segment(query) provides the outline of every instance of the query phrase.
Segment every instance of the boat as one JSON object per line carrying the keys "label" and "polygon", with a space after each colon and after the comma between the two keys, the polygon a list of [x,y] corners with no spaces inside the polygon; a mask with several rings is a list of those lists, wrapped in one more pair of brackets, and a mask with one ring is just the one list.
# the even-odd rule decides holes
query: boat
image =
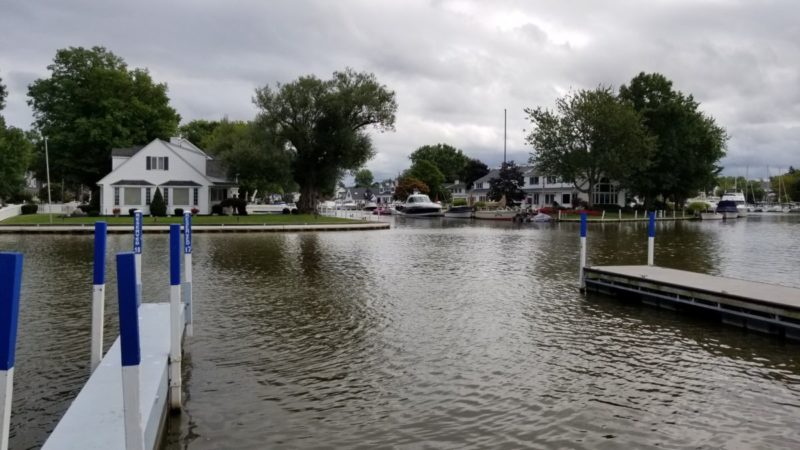
{"label": "boat", "polygon": [[720,200],[720,204],[723,201],[730,201],[734,202],[738,212],[738,217],[746,217],[748,212],[747,207],[745,196],[741,191],[728,191],[723,194]]}
{"label": "boat", "polygon": [[514,210],[506,208],[500,209],[492,209],[478,210],[474,212],[474,218],[478,219],[491,220],[506,220],[511,221],[517,216],[518,212]]}
{"label": "boat", "polygon": [[722,219],[725,220],[735,219],[740,217],[739,210],[735,201],[729,200],[720,200],[715,211],[717,213],[722,215]]}
{"label": "boat", "polygon": [[367,201],[364,206],[363,209],[366,211],[372,211],[379,207],[378,206],[376,202],[371,201]]}
{"label": "boat", "polygon": [[553,217],[547,214],[543,213],[539,212],[541,213],[537,213],[531,220],[533,222],[549,222],[553,221]]}
{"label": "boat", "polygon": [[396,207],[396,211],[400,215],[411,217],[438,217],[443,216],[442,208],[440,204],[431,201],[428,195],[416,193],[409,195],[409,196],[404,204]]}
{"label": "boat", "polygon": [[276,202],[277,203],[265,204],[246,204],[246,210],[248,214],[288,214],[297,212],[297,208],[294,203]]}
{"label": "boat", "polygon": [[472,218],[473,214],[473,207],[469,206],[453,206],[444,212],[444,216],[448,218]]}
{"label": "boat", "polygon": [[700,213],[700,219],[703,220],[722,220],[724,216],[720,213],[713,211],[705,211]]}

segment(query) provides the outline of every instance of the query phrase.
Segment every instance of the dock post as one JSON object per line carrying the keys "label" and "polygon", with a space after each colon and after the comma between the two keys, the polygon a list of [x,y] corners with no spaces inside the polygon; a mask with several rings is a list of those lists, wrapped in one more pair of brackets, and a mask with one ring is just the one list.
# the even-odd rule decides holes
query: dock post
{"label": "dock post", "polygon": [[621,223],[622,220],[622,209],[621,207],[618,211],[618,218]]}
{"label": "dock post", "polygon": [[638,210],[635,210],[635,220],[639,221],[638,220]]}
{"label": "dock post", "polygon": [[137,289],[137,306],[141,304],[142,292],[142,266],[141,259],[143,239],[142,238],[142,222],[143,218],[141,209],[134,212],[134,234],[133,249],[135,256],[135,270]]}
{"label": "dock post", "polygon": [[93,290],[91,324],[90,373],[94,371],[99,364],[102,358],[104,326],[105,277],[105,257],[107,245],[107,222],[96,222],[94,236]]}
{"label": "dock post", "polygon": [[655,212],[649,212],[648,237],[648,265],[653,267],[654,263],[654,248],[655,226]]}
{"label": "dock post", "polygon": [[23,256],[19,253],[0,252],[0,409],[0,434],[0,450],[7,450],[8,446],[12,401],[14,368],[18,318]]}
{"label": "dock post", "polygon": [[579,274],[579,284],[581,290],[585,289],[584,272],[584,268],[586,264],[586,246],[587,224],[587,213],[582,211],[580,221],[580,251]]}
{"label": "dock post", "polygon": [[606,212],[605,210],[602,211],[601,220],[603,221],[605,220],[605,216]]}
{"label": "dock post", "polygon": [[182,293],[184,298],[186,323],[186,333],[190,338],[193,334],[193,314],[192,305],[193,299],[192,294],[192,216],[190,212],[184,213],[184,281],[182,289]]}
{"label": "dock post", "polygon": [[170,354],[169,368],[170,404],[172,409],[179,409],[181,405],[181,339],[182,335],[181,312],[181,263],[180,259],[181,247],[180,224],[170,224],[170,243],[169,247],[170,261]]}
{"label": "dock post", "polygon": [[138,310],[138,286],[136,276],[136,258],[134,253],[126,252],[117,254],[117,273],[120,333],[124,428],[125,432],[125,450],[144,450],[144,433],[141,414],[140,383],[140,369],[141,355]]}

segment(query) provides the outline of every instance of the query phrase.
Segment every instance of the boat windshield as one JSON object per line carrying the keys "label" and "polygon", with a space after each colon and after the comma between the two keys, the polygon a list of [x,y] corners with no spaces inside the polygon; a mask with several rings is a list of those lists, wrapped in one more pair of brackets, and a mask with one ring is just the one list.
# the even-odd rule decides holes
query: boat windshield
{"label": "boat windshield", "polygon": [[427,195],[419,194],[417,195],[412,195],[408,197],[407,203],[430,203],[430,199]]}

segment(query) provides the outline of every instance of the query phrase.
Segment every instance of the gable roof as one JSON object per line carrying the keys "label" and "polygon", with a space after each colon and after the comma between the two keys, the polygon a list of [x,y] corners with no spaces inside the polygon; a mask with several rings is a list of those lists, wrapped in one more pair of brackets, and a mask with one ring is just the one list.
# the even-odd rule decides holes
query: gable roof
{"label": "gable roof", "polygon": [[111,157],[131,157],[145,146],[132,146],[134,147],[118,148],[113,148],[111,151]]}
{"label": "gable roof", "polygon": [[123,179],[113,183],[110,185],[117,185],[140,186],[152,186],[155,185],[151,183],[144,180],[127,180]]}

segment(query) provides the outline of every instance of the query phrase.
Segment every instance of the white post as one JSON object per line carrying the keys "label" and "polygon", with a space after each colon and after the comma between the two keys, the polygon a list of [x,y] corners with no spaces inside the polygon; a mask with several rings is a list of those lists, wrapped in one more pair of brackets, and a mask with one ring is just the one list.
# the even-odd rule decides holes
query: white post
{"label": "white post", "polygon": [[44,140],[45,145],[46,167],[46,175],[48,190],[48,207],[49,223],[51,224],[53,223],[52,216],[52,211],[51,188],[50,181],[49,162],[48,139],[45,135]]}
{"label": "white post", "polygon": [[620,208],[618,211],[618,218],[621,223],[622,220],[622,211]]}
{"label": "white post", "polygon": [[170,407],[178,410],[181,406],[181,371],[182,365],[181,356],[181,341],[183,329],[181,309],[180,262],[181,240],[179,224],[170,224],[170,231],[170,315],[170,360],[169,365],[170,377]]}
{"label": "white post", "polygon": [[135,276],[137,288],[137,305],[141,305],[142,295],[142,266],[141,257],[143,245],[143,235],[142,223],[143,219],[141,210],[136,210],[134,213],[134,240],[133,247],[135,259]]}
{"label": "white post", "polygon": [[8,446],[10,425],[10,419],[12,403],[14,368],[12,367],[6,370],[0,370],[0,398],[0,408],[2,408],[2,413],[0,416],[0,427],[2,427],[2,435],[0,438],[0,449],[7,450]]}
{"label": "white post", "polygon": [[126,450],[144,450],[144,433],[141,410],[140,387],[140,373],[141,353],[138,314],[138,303],[137,287],[135,275],[135,258],[133,253],[119,253],[117,257],[117,274],[120,334],[122,391],[125,444]]}
{"label": "white post", "polygon": [[103,343],[105,287],[105,261],[107,230],[107,224],[104,222],[95,222],[94,249],[93,291],[92,304],[91,329],[90,366],[90,372],[94,371],[102,359]]}
{"label": "white post", "polygon": [[125,450],[144,450],[144,433],[141,414],[140,389],[140,368],[138,364],[137,365],[123,366],[122,371],[123,395],[124,422],[125,436]]}
{"label": "white post", "polygon": [[192,217],[191,213],[185,213],[184,218],[184,282],[182,288],[182,293],[184,297],[186,329],[186,335],[190,337],[193,336],[193,308],[192,275],[192,230],[191,225],[192,221]]}
{"label": "white post", "polygon": [[648,231],[648,265],[653,267],[654,263],[654,248],[655,226],[655,212],[650,213]]}
{"label": "white post", "polygon": [[635,220],[638,220],[638,210],[635,210]]}
{"label": "white post", "polygon": [[605,220],[605,216],[606,212],[605,210],[602,211],[601,220],[603,221]]}
{"label": "white post", "polygon": [[580,227],[580,246],[579,269],[579,286],[582,291],[585,287],[584,270],[586,264],[586,246],[587,224],[587,215],[584,211],[582,214],[581,212]]}

